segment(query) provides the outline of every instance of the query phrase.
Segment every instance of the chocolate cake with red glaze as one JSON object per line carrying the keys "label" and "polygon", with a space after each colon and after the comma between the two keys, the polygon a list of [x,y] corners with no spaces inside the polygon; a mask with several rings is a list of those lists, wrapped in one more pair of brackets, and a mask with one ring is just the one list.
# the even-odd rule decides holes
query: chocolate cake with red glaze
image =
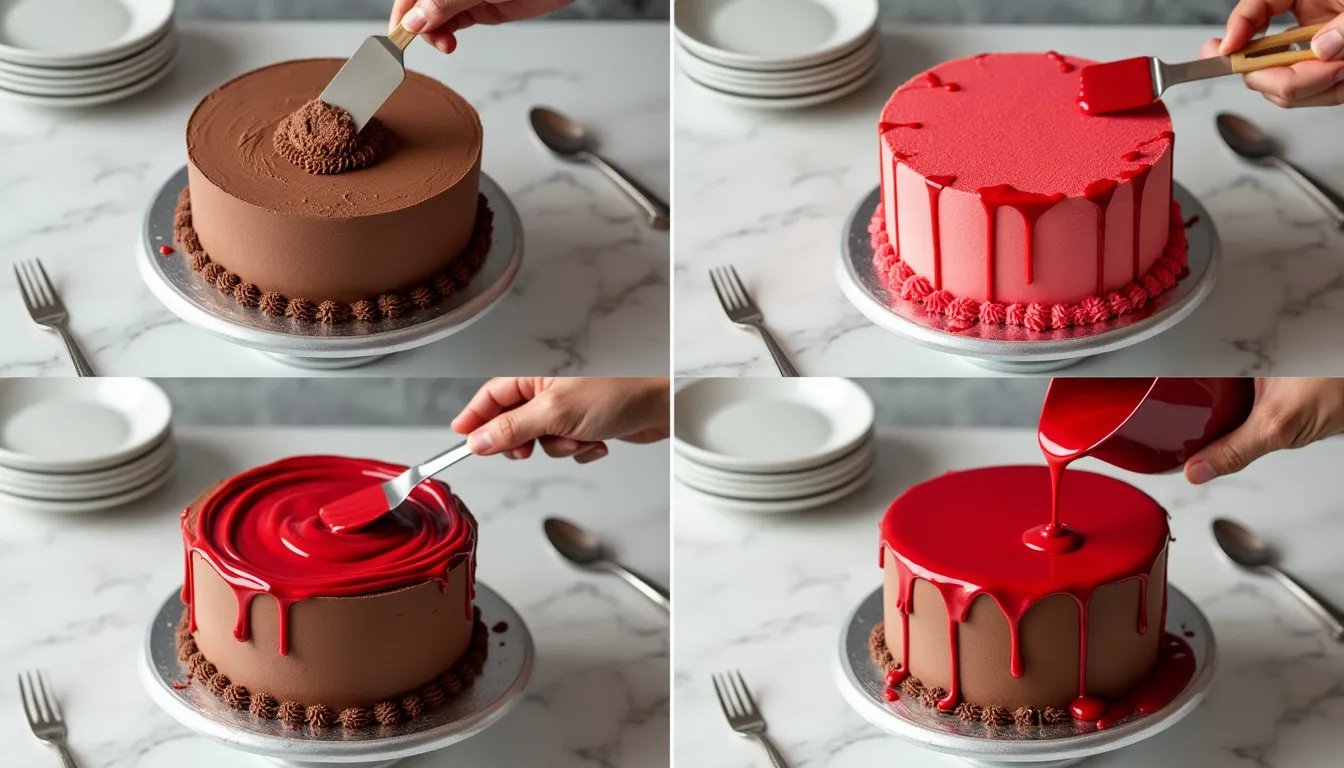
{"label": "chocolate cake with red glaze", "polygon": [[876,269],[895,299],[919,302],[930,315],[959,330],[980,323],[1044,332],[1076,326],[1096,326],[1140,310],[1186,273],[1187,243],[1178,205],[1172,198],[1173,131],[1169,115],[1161,103],[1115,116],[1090,116],[1078,108],[1079,70],[1091,61],[1050,52],[987,54],[942,63],[899,86],[888,101],[878,121],[881,199],[869,227]]}
{"label": "chocolate cake with red glaze", "polygon": [[204,97],[187,125],[188,186],[180,196],[175,218],[176,244],[203,279],[245,307],[300,322],[333,323],[393,319],[432,305],[464,288],[489,251],[493,222],[488,205],[478,191],[483,132],[477,112],[460,95],[430,77],[412,72],[361,133],[347,112],[316,99],[344,61],[335,58],[283,62],[244,74]]}
{"label": "chocolate cake with red glaze", "polygon": [[1153,499],[1126,483],[1102,475],[1074,470],[1063,473],[1061,492],[1078,501],[1067,527],[1078,537],[1075,549],[1051,552],[1033,546],[1023,535],[1049,518],[1052,488],[1049,470],[1044,466],[1001,466],[948,473],[910,488],[892,503],[881,524],[880,564],[884,574],[884,621],[873,629],[873,659],[887,671],[888,698],[906,696],[966,719],[1026,726],[1075,719],[1107,727],[1134,713],[1158,709],[1180,690],[1194,666],[1185,641],[1164,632],[1169,531],[1165,512]]}
{"label": "chocolate cake with red glaze", "polygon": [[231,707],[296,726],[357,728],[394,724],[436,708],[471,684],[485,662],[487,631],[474,608],[476,522],[460,499],[441,483],[432,480],[417,486],[409,501],[365,529],[333,534],[317,518],[321,505],[397,475],[406,468],[374,461],[328,456],[292,457],[244,472],[207,491],[181,514],[185,569],[182,598],[186,607],[177,639],[179,655],[196,683],[205,686]]}

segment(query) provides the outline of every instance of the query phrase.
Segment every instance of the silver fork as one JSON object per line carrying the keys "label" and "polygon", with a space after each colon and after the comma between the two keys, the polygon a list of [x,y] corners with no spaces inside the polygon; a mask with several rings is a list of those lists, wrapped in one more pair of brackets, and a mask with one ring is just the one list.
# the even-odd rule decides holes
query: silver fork
{"label": "silver fork", "polygon": [[751,328],[758,332],[770,353],[782,376],[796,378],[799,374],[765,326],[762,312],[748,293],[735,268],[730,265],[725,267],[711,268],[710,273],[711,281],[720,302],[730,321],[741,327]]}
{"label": "silver fork", "polygon": [[67,728],[57,699],[47,691],[46,674],[29,672],[18,676],[20,693],[27,720],[35,736],[57,750],[65,768],[78,768],[73,756],[67,747]]}
{"label": "silver fork", "polygon": [[74,365],[77,375],[88,378],[96,375],[68,328],[68,312],[40,260],[35,259],[28,262],[20,262],[14,265],[14,270],[25,306],[35,324],[54,330],[59,334]]}
{"label": "silver fork", "polygon": [[729,673],[723,673],[712,676],[713,684],[722,709],[732,729],[743,737],[756,740],[766,752],[775,768],[788,768],[784,758],[766,735],[766,723],[749,691],[740,671]]}

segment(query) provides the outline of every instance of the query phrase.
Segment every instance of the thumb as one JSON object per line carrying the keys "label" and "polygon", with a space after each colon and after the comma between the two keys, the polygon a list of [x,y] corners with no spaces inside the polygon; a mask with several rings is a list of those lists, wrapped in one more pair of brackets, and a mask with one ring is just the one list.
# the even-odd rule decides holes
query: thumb
{"label": "thumb", "polygon": [[481,0],[417,0],[414,6],[401,18],[401,25],[414,34],[423,34],[440,28],[450,19],[462,12],[480,4]]}
{"label": "thumb", "polygon": [[1335,61],[1344,60],[1344,14],[1340,14],[1328,23],[1326,27],[1316,33],[1311,42],[1311,47],[1317,58],[1323,61]]}
{"label": "thumb", "polygon": [[505,452],[544,436],[552,434],[555,430],[549,418],[547,409],[540,403],[534,400],[495,417],[468,436],[468,444],[474,454],[484,456]]}
{"label": "thumb", "polygon": [[1281,447],[1274,438],[1274,430],[1267,428],[1263,418],[1257,418],[1253,415],[1244,425],[1207,446],[1186,462],[1185,475],[1190,483],[1200,485],[1221,476],[1239,472],[1252,462]]}

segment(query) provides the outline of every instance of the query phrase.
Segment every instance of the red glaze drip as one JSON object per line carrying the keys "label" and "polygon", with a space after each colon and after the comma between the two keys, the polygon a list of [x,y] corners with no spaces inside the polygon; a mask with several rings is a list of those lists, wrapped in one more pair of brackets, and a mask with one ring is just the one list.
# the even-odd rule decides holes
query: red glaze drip
{"label": "red glaze drip", "polygon": [[1097,276],[1095,294],[1099,296],[1105,296],[1104,281],[1104,266],[1106,227],[1106,220],[1110,202],[1118,185],[1116,181],[1109,179],[1101,179],[1087,185],[1084,189],[1084,197],[1094,204],[1098,211],[1098,221],[1096,263],[1096,272]]}
{"label": "red glaze drip", "polygon": [[960,86],[954,82],[945,82],[936,74],[932,72],[926,72],[923,76],[926,84],[931,88],[940,88],[949,92],[955,92],[960,91]]}
{"label": "red glaze drip", "polygon": [[887,687],[894,688],[904,681],[908,675],[903,667],[894,669],[888,671],[885,676],[885,683]]}
{"label": "red glaze drip", "polygon": [[921,129],[924,125],[919,122],[879,122],[879,135],[884,135],[891,130],[899,128]]}
{"label": "red glaze drip", "polygon": [[1060,73],[1067,73],[1071,72],[1076,68],[1071,63],[1067,62],[1064,56],[1054,51],[1047,51],[1045,56],[1058,64]]}
{"label": "red glaze drip", "polygon": [[500,621],[492,626],[492,631],[497,634],[506,632],[510,626],[504,621]]}
{"label": "red glaze drip", "polygon": [[159,253],[166,256],[174,253],[175,251],[173,247],[169,245],[165,244],[159,247]]}
{"label": "red glaze drip", "polygon": [[956,177],[948,175],[927,176],[925,180],[930,208],[931,224],[931,233],[933,249],[934,289],[938,290],[942,288],[940,213],[939,201],[942,190],[953,183]]}
{"label": "red glaze drip", "polygon": [[994,301],[994,290],[996,255],[996,223],[998,208],[1009,207],[1018,211],[1024,221],[1026,263],[1025,268],[1026,282],[1030,285],[1033,281],[1034,262],[1033,255],[1034,226],[1039,217],[1066,197],[1062,193],[1044,194],[1024,192],[1006,184],[979,188],[976,192],[986,212],[987,222],[986,226],[988,285],[988,301]]}
{"label": "red glaze drip", "polygon": [[1188,229],[1192,227],[1200,221],[1200,216],[1197,214],[1190,216],[1190,218],[1184,222],[1184,227]]}
{"label": "red glaze drip", "polygon": [[889,702],[895,701],[899,699],[899,692],[894,688],[888,687],[884,689],[884,699]]}
{"label": "red glaze drip", "polygon": [[[464,562],[468,567],[469,597],[474,598],[476,521],[445,485],[432,480],[417,487],[408,501],[364,530],[335,536],[316,515],[321,504],[405,472],[405,467],[368,460],[329,456],[293,457],[247,471],[223,483],[198,507],[195,532],[188,527],[189,509],[181,517],[186,556],[182,600],[189,606],[190,628],[196,630],[192,555],[199,555],[233,588],[239,605],[235,636],[240,642],[250,638],[249,605],[258,594],[270,594],[279,605],[279,654],[288,653],[288,614],[290,605],[312,597],[361,595],[430,580],[446,586],[451,569]],[[467,615],[472,616],[472,600],[467,600]]]}
{"label": "red glaze drip", "polygon": [[1164,632],[1160,639],[1158,660],[1153,675],[1124,698],[1110,705],[1096,722],[1097,729],[1106,729],[1114,726],[1135,712],[1146,715],[1158,711],[1172,701],[1188,684],[1195,672],[1195,660],[1193,652],[1184,639],[1173,634]]}
{"label": "red glaze drip", "polygon": [[[899,128],[919,129],[923,127],[922,123],[916,122],[889,122],[881,121],[878,126],[879,139],[890,131]],[[893,151],[893,159],[891,171],[892,185],[893,190],[897,189],[896,180],[897,169],[900,161],[907,159],[910,155],[897,151]],[[894,251],[899,254],[899,245],[898,238],[893,238],[891,244]],[[879,165],[883,163],[881,141],[879,141]],[[893,217],[897,216],[896,209],[893,209]]]}
{"label": "red glaze drip", "polygon": [[[1037,601],[1055,594],[1068,594],[1079,607],[1080,625],[1079,697],[1086,696],[1087,607],[1095,589],[1134,578],[1144,582],[1166,550],[1169,532],[1164,511],[1144,493],[1118,480],[1088,472],[1070,471],[1070,492],[1088,500],[1089,512],[1075,527],[1085,545],[1075,553],[1045,556],[1021,545],[1019,532],[1032,523],[1046,504],[1046,467],[1010,466],[977,469],[945,475],[913,487],[892,504],[882,522],[879,563],[891,556],[898,578],[896,608],[902,617],[901,670],[909,670],[909,616],[913,612],[914,582],[924,579],[939,591],[949,618],[950,674],[949,694],[937,703],[944,710],[956,705],[959,695],[957,630],[980,595],[989,595],[1008,621],[1011,647],[1010,673],[1019,678],[1023,672],[1019,628],[1021,618]],[[973,536],[947,536],[944,509],[976,513],[968,523],[977,533]]]}
{"label": "red glaze drip", "polygon": [[1093,697],[1079,697],[1069,706],[1069,710],[1073,717],[1082,721],[1094,721],[1102,716],[1106,709],[1106,705],[1103,700]]}
{"label": "red glaze drip", "polygon": [[1122,154],[1122,159],[1128,162],[1134,162],[1138,160],[1142,157],[1142,153],[1136,150],[1132,150]]}
{"label": "red glaze drip", "polygon": [[1096,115],[1139,108],[1151,104],[1156,100],[1153,91],[1150,60],[1146,57],[1137,57],[1114,62],[1084,66],[1080,73],[1080,85],[1077,102],[1082,112],[1092,115]]}
{"label": "red glaze drip", "polygon": [[1132,229],[1133,233],[1132,252],[1132,261],[1133,275],[1132,280],[1137,281],[1140,275],[1140,248],[1143,195],[1145,184],[1152,167],[1147,165],[1142,165],[1137,168],[1120,172],[1119,177],[1123,180],[1132,181],[1133,199],[1133,206]]}

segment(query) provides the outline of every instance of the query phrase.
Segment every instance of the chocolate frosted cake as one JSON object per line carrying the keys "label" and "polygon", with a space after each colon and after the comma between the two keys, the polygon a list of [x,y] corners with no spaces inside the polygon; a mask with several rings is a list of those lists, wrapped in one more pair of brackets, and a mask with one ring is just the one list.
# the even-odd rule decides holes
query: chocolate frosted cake
{"label": "chocolate frosted cake", "polygon": [[178,651],[196,683],[205,686],[229,706],[296,726],[357,728],[393,724],[434,709],[470,684],[485,662],[487,631],[473,607],[476,523],[459,498],[435,480],[419,485],[408,502],[365,529],[332,534],[317,517],[321,505],[399,474],[405,467],[349,458],[314,456],[291,458],[245,472],[210,489],[185,510],[181,519],[185,558],[183,601],[186,607],[178,635]]}
{"label": "chocolate frosted cake", "polygon": [[1070,471],[1063,474],[1063,490],[1086,505],[1071,517],[1069,528],[1081,538],[1078,548],[1067,552],[1046,552],[1028,545],[1022,534],[1041,522],[1051,503],[1051,481],[1046,467],[1008,466],[953,472],[912,487],[892,503],[881,524],[880,563],[884,573],[884,622],[873,629],[873,659],[887,670],[888,698],[907,696],[942,711],[985,722],[1036,725],[1073,718],[1106,727],[1136,711],[1145,712],[1164,705],[1188,680],[1189,650],[1181,639],[1164,633],[1169,530],[1164,510],[1147,495],[1123,482],[1090,472]]}
{"label": "chocolate frosted cake", "polygon": [[285,62],[244,74],[208,94],[191,116],[187,129],[189,184],[180,197],[174,226],[177,244],[204,279],[248,308],[301,322],[333,323],[394,318],[430,305],[464,287],[489,250],[493,217],[478,190],[483,132],[477,113],[461,96],[432,78],[412,72],[365,129],[357,133],[349,113],[315,99],[343,63],[335,58]]}

